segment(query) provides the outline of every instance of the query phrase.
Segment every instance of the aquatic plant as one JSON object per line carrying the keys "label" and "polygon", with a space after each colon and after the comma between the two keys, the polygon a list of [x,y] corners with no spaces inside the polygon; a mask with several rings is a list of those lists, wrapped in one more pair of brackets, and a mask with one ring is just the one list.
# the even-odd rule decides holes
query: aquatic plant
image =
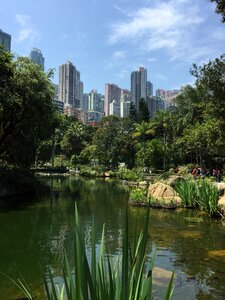
{"label": "aquatic plant", "polygon": [[218,204],[219,198],[219,191],[217,187],[212,183],[210,181],[202,180],[198,182],[198,193],[197,202],[199,206],[203,209],[211,216],[218,216],[219,214],[219,208]]}
{"label": "aquatic plant", "polygon": [[198,206],[197,199],[197,184],[195,181],[191,180],[185,180],[177,183],[174,187],[175,191],[177,192],[181,199],[184,206],[187,207],[196,207]]}
{"label": "aquatic plant", "polygon": [[[73,300],[77,299],[90,300],[148,300],[152,299],[152,271],[154,262],[155,252],[153,254],[147,272],[145,272],[146,266],[146,249],[148,233],[149,214],[149,210],[147,210],[144,227],[140,234],[134,240],[133,244],[130,244],[128,238],[129,234],[128,215],[128,211],[126,210],[125,224],[124,228],[122,253],[113,257],[106,254],[105,249],[105,232],[103,227],[101,241],[100,252],[99,257],[96,252],[96,240],[95,223],[93,219],[92,228],[91,255],[90,262],[87,257],[84,235],[81,228],[78,212],[76,207],[75,212],[75,237],[73,266],[69,266],[69,259],[66,253],[64,262],[62,284],[60,285],[56,284],[50,268],[49,267],[48,276],[44,280],[46,295],[48,300]],[[172,274],[164,299],[167,300],[171,299],[173,288],[173,274]],[[29,299],[31,300],[35,299],[30,292]]]}

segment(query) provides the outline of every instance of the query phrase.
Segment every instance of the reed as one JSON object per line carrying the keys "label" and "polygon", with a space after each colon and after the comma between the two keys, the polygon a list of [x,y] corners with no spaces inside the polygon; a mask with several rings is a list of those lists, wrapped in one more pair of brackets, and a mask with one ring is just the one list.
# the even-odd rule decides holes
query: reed
{"label": "reed", "polygon": [[204,210],[211,216],[213,217],[220,216],[218,203],[219,199],[219,189],[210,182],[205,180],[204,181],[200,181],[198,185],[198,193],[197,202],[200,207]]}
{"label": "reed", "polygon": [[[105,250],[105,229],[103,225],[101,241],[100,252],[97,256],[96,247],[96,237],[95,224],[94,219],[92,225],[91,258],[89,262],[87,255],[84,235],[81,228],[78,211],[76,206],[75,211],[75,227],[74,254],[73,267],[70,266],[67,254],[65,254],[62,283],[59,287],[55,282],[51,271],[49,267],[48,275],[44,280],[47,300],[139,300],[148,300],[152,299],[152,271],[154,263],[155,251],[152,255],[148,270],[146,270],[146,249],[148,233],[149,217],[149,208],[147,211],[143,229],[139,235],[135,238],[133,244],[129,244],[129,237],[128,210],[126,210],[125,223],[123,235],[123,245],[121,254],[113,257],[107,254]],[[173,275],[172,275],[164,297],[165,300],[171,299],[173,290]],[[31,293],[29,299],[34,299]]]}
{"label": "reed", "polygon": [[178,182],[175,186],[174,188],[180,197],[184,206],[187,207],[196,207],[198,206],[197,199],[197,194],[198,196],[197,189],[197,184],[195,181],[191,180],[183,180],[185,181]]}

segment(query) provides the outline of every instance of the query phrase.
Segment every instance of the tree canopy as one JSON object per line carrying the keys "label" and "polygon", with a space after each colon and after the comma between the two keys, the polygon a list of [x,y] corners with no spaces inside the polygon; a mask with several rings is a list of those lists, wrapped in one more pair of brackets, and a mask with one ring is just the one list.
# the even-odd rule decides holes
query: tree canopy
{"label": "tree canopy", "polygon": [[222,22],[225,22],[225,0],[210,0],[211,2],[215,2],[216,4],[216,11],[217,13],[222,15]]}
{"label": "tree canopy", "polygon": [[1,48],[0,51],[0,158],[8,163],[19,166],[29,166],[34,162],[37,149],[41,141],[48,139],[52,134],[57,123],[56,112],[52,105],[53,93],[52,85],[50,80],[51,72],[46,75],[39,66],[33,63],[32,64],[28,58],[18,57],[15,61],[12,55]]}

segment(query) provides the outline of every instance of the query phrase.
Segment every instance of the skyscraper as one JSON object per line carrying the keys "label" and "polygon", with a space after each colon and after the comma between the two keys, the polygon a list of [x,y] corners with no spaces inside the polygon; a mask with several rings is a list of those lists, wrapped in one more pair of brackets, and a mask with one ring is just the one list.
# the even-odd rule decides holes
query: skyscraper
{"label": "skyscraper", "polygon": [[152,97],[153,95],[153,83],[152,83],[149,81],[148,80],[146,85],[147,91],[147,97]]}
{"label": "skyscraper", "polygon": [[0,28],[0,46],[1,44],[6,51],[10,51],[11,49],[11,35],[8,35],[10,34],[3,32]]}
{"label": "skyscraper", "polygon": [[80,79],[80,73],[72,63],[68,61],[68,62],[64,64],[59,67],[59,98],[63,101],[66,106],[69,106],[73,108],[79,108],[80,106],[80,102],[82,101],[83,97],[83,83]]}
{"label": "skyscraper", "polygon": [[110,102],[111,104],[113,100],[116,100],[119,104],[120,102],[121,92],[121,88],[120,88],[116,85],[112,83],[111,84],[107,83],[106,85],[105,83],[105,95],[104,110],[105,116],[108,116],[109,114]]}
{"label": "skyscraper", "polygon": [[30,56],[29,56],[31,60],[32,61],[37,64],[41,66],[42,70],[44,70],[44,58],[42,54],[40,49],[35,48],[34,47],[30,53]]}
{"label": "skyscraper", "polygon": [[131,74],[131,89],[132,101],[136,106],[136,107],[138,111],[140,99],[143,98],[146,100],[147,94],[147,69],[146,69],[143,67],[139,67],[139,70],[137,71],[133,71]]}

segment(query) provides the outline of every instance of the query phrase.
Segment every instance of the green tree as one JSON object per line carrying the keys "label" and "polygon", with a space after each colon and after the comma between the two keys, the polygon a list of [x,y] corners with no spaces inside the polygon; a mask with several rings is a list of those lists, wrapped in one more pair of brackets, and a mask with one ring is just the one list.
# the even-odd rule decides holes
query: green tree
{"label": "green tree", "polygon": [[138,117],[137,116],[137,110],[135,105],[133,101],[132,103],[131,101],[129,111],[129,116],[128,116],[130,120],[134,123],[137,122]]}
{"label": "green tree", "polygon": [[149,112],[147,104],[144,98],[141,98],[139,105],[138,117],[138,121],[141,123],[143,121],[148,122],[149,118]]}
{"label": "green tree", "polygon": [[151,121],[151,127],[155,130],[155,134],[156,138],[162,138],[163,144],[163,167],[164,171],[166,169],[166,165],[169,163],[168,158],[169,156],[170,158],[170,162],[172,163],[170,154],[172,153],[171,148],[175,138],[175,134],[174,125],[175,125],[173,116],[175,115],[171,112],[169,111],[159,110]]}
{"label": "green tree", "polygon": [[147,156],[146,151],[146,142],[151,138],[152,138],[155,132],[148,122],[142,121],[140,124],[136,123],[135,125],[135,129],[132,135],[136,146],[136,148],[139,153],[137,162],[138,166],[146,167],[146,157]]}
{"label": "green tree", "polygon": [[14,60],[11,54],[5,52],[4,50],[0,49],[0,126],[0,158],[5,161],[13,165],[29,167],[34,161],[38,147],[43,140],[48,139],[52,134],[56,125],[55,110],[52,104],[53,92],[52,85],[50,80],[51,72],[46,75],[38,65],[31,63],[29,59],[20,57]]}
{"label": "green tree", "polygon": [[87,128],[87,126],[77,121],[71,123],[66,131],[60,144],[61,144],[61,148],[63,153],[65,154],[68,159],[71,159],[72,155],[74,155],[78,156],[81,152],[84,147],[85,147],[85,143],[88,139],[89,138]]}
{"label": "green tree", "polygon": [[98,158],[99,162],[108,166],[117,167],[119,162],[125,162],[128,167],[132,167],[134,162],[134,149],[132,141],[132,129],[133,131],[132,123],[129,119],[121,118],[112,115],[104,118],[95,134],[93,141],[96,148],[96,158]]}
{"label": "green tree", "polygon": [[210,0],[211,2],[215,2],[216,4],[216,11],[217,13],[222,15],[222,22],[225,22],[225,0]]}

